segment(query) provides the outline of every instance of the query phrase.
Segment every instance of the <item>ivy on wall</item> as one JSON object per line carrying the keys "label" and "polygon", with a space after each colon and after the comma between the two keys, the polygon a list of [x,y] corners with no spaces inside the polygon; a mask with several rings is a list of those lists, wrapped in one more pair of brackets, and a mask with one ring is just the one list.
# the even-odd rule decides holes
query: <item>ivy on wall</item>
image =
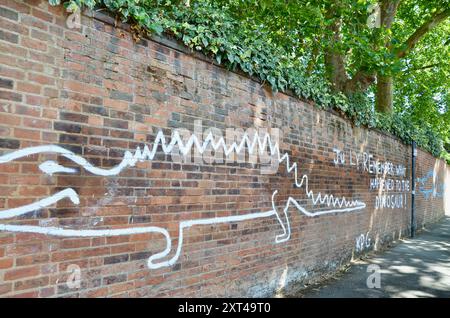
{"label": "ivy on wall", "polygon": [[[442,156],[450,163],[450,157],[443,149],[443,143],[438,134],[425,124],[419,127],[406,115],[395,113],[390,115],[375,113],[370,95],[361,93],[350,96],[332,92],[329,83],[319,74],[306,74],[307,63],[301,59],[295,59],[284,49],[272,43],[269,36],[260,29],[244,28],[223,9],[207,1],[200,5],[194,4],[188,7],[183,3],[177,5],[168,0],[70,0],[62,2],[68,11],[73,12],[84,7],[92,9],[105,9],[131,25],[135,39],[155,33],[159,35],[163,33],[172,36],[193,50],[199,51],[212,58],[218,63],[232,70],[240,70],[270,85],[274,92],[290,90],[296,95],[313,102],[319,108],[333,108],[351,120],[357,126],[361,125],[371,128],[377,128],[395,135],[408,145],[414,139],[420,147],[431,152],[435,157]],[[60,5],[62,0],[48,0],[51,5]]]}

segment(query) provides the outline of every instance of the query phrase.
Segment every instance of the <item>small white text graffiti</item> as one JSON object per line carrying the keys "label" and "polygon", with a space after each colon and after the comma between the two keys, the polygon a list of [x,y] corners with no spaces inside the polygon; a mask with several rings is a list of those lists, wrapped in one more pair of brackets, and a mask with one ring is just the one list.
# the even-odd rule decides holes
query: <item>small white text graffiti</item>
{"label": "small white text graffiti", "polygon": [[367,249],[371,246],[371,240],[368,233],[365,234],[367,235],[361,234],[356,238],[356,252],[361,252]]}
{"label": "small white text graffiti", "polygon": [[355,168],[356,170],[369,173],[370,174],[377,174],[395,176],[400,177],[404,177],[406,170],[404,166],[400,164],[394,164],[389,161],[382,161],[375,159],[373,155],[367,152],[362,152],[358,153],[352,150],[346,151],[336,148],[333,149],[334,155],[333,161],[335,165],[339,165],[343,166],[347,165]]}

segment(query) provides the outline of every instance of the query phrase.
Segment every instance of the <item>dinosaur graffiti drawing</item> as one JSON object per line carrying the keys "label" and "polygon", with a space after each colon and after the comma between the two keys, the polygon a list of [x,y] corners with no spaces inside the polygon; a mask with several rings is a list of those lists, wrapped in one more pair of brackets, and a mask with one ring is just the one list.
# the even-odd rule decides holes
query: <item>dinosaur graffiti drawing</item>
{"label": "dinosaur graffiti drawing", "polygon": [[[153,269],[170,266],[176,263],[182,252],[184,232],[193,226],[210,225],[273,217],[279,222],[282,232],[275,236],[275,243],[280,243],[288,241],[291,235],[291,227],[288,212],[291,207],[306,216],[311,217],[328,214],[353,212],[362,210],[366,207],[365,203],[358,200],[348,200],[344,197],[339,197],[329,194],[316,193],[310,189],[308,175],[299,175],[298,164],[291,161],[289,154],[280,152],[278,143],[272,141],[268,132],[261,137],[257,133],[251,138],[245,133],[240,142],[234,142],[228,146],[222,137],[217,140],[211,133],[201,142],[193,133],[185,143],[178,132],[174,130],[169,143],[161,129],[157,134],[152,147],[145,145],[142,149],[138,147],[134,152],[126,151],[120,163],[112,168],[107,169],[94,166],[89,161],[67,149],[57,145],[45,145],[26,148],[9,153],[0,156],[0,165],[33,155],[46,153],[59,155],[82,167],[92,175],[103,176],[116,176],[129,167],[134,167],[138,162],[153,161],[159,147],[166,154],[170,154],[176,146],[182,155],[187,155],[194,147],[201,155],[208,147],[212,147],[214,151],[221,150],[228,157],[234,153],[238,154],[245,151],[253,155],[257,150],[261,154],[269,148],[270,154],[281,164],[285,165],[287,173],[292,176],[294,187],[303,190],[308,200],[315,206],[320,205],[327,209],[314,212],[310,211],[303,206],[294,197],[289,197],[280,213],[277,208],[274,199],[279,190],[274,190],[272,194],[272,209],[261,212],[181,221],[178,226],[178,241],[174,255],[170,257],[172,249],[172,241],[167,229],[156,226],[151,226],[105,229],[74,229],[61,227],[18,225],[0,223],[0,231],[35,233],[61,237],[79,237],[120,236],[145,233],[154,233],[162,235],[167,243],[164,250],[148,257],[148,268]],[[49,207],[62,200],[69,199],[74,206],[79,205],[80,199],[76,191],[72,188],[66,188],[50,196],[29,204],[0,211],[0,221],[24,215],[40,209]],[[39,170],[48,175],[77,173],[77,169],[65,167],[53,161],[49,160],[39,165]]]}

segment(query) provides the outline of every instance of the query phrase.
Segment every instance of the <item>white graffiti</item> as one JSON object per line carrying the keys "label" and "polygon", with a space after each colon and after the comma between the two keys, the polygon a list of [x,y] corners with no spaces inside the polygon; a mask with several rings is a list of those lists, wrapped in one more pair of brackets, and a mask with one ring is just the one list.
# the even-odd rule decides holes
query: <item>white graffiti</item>
{"label": "white graffiti", "polygon": [[[274,199],[278,192],[276,189],[272,194],[272,210],[256,213],[182,221],[179,225],[178,242],[175,254],[167,260],[162,260],[170,254],[172,248],[171,237],[166,229],[154,226],[115,229],[81,230],[52,227],[21,225],[0,224],[0,231],[24,232],[66,237],[83,237],[118,236],[145,233],[154,233],[163,235],[166,241],[166,248],[161,252],[150,256],[148,260],[148,268],[153,269],[174,265],[180,256],[183,244],[183,232],[192,226],[236,222],[275,216],[280,224],[283,232],[275,237],[275,243],[285,242],[290,239],[291,228],[288,216],[288,209],[292,206],[305,215],[311,217],[328,214],[351,212],[361,210],[367,206],[359,200],[348,201],[345,197],[340,198],[329,194],[314,193],[309,187],[308,176],[304,175],[298,178],[298,168],[297,163],[290,163],[290,158],[288,152],[281,155],[277,141],[273,144],[268,132],[261,138],[255,133],[253,140],[246,133],[239,144],[235,142],[228,146],[222,137],[216,141],[211,132],[202,143],[197,138],[193,133],[185,144],[177,131],[173,132],[169,144],[161,130],[157,135],[151,150],[146,144],[142,150],[139,146],[134,153],[126,151],[122,160],[118,165],[109,169],[105,169],[94,166],[82,157],[62,147],[55,145],[49,145],[30,147],[0,156],[0,164],[4,164],[20,158],[36,154],[45,153],[59,154],[79,165],[92,174],[102,176],[115,176],[121,173],[126,168],[135,166],[137,162],[150,161],[154,159],[159,145],[165,154],[171,154],[177,148],[181,154],[186,155],[192,151],[195,145],[197,151],[202,154],[210,145],[216,151],[221,149],[227,157],[235,153],[237,154],[246,149],[251,156],[257,149],[262,156],[269,147],[270,156],[274,156],[279,163],[285,163],[287,172],[293,174],[295,187],[304,189],[306,195],[313,205],[325,205],[327,209],[316,212],[311,212],[301,206],[296,199],[289,197],[281,214],[277,210]],[[78,205],[80,201],[77,193],[70,187],[51,196],[36,202],[20,207],[0,211],[0,220],[19,216],[50,206],[61,200],[68,198],[73,204]],[[46,161],[39,166],[40,170],[49,175],[57,173],[77,173],[76,169],[64,167],[52,161]]]}
{"label": "white graffiti", "polygon": [[43,172],[49,175],[53,175],[55,173],[76,173],[77,171],[76,169],[70,168],[65,167],[60,165],[53,161],[48,160],[50,161],[46,161],[40,165],[39,164],[39,169]]}
{"label": "white graffiti", "polygon": [[375,158],[373,154],[366,152],[362,152],[358,153],[352,150],[350,150],[347,152],[338,148],[332,148],[335,156],[333,161],[336,166],[344,166],[346,165],[354,168],[359,171],[366,172],[370,174],[386,175],[391,176],[401,177],[405,177],[406,169],[403,164],[395,164],[389,161],[381,161]]}
{"label": "white graffiti", "polygon": [[386,194],[377,195],[375,199],[375,209],[385,209],[383,208],[397,209],[406,208],[407,206],[407,194],[405,193],[401,193],[389,194],[390,193]]}
{"label": "white graffiti", "polygon": [[367,235],[361,234],[356,238],[356,252],[361,252],[371,246],[371,240],[369,236],[369,232],[365,234]]}

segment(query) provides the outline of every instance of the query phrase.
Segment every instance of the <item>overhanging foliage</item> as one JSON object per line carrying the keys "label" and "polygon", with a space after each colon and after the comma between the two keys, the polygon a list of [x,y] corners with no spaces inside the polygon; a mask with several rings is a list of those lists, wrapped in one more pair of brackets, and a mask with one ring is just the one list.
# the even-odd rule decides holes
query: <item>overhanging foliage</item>
{"label": "overhanging foliage", "polygon": [[[448,156],[443,147],[443,138],[447,138],[448,132],[441,132],[436,125],[416,119],[417,115],[402,108],[392,114],[379,114],[374,111],[373,91],[345,95],[333,91],[320,70],[310,70],[311,51],[302,51],[301,46],[296,48],[297,52],[292,52],[285,43],[274,41],[274,35],[266,27],[253,24],[247,24],[233,16],[228,6],[221,1],[196,1],[188,8],[184,2],[140,0],[70,0],[63,3],[70,12],[85,6],[92,9],[104,8],[124,21],[130,23],[137,37],[153,33],[171,35],[193,50],[200,51],[230,69],[238,69],[269,84],[274,92],[290,90],[299,97],[313,101],[316,106],[323,108],[334,108],[352,120],[355,125],[362,125],[386,131],[398,137],[407,144],[415,140],[419,146],[429,151],[436,156]],[[48,0],[53,5],[59,5],[61,0]],[[314,9],[310,14],[314,17]]]}

